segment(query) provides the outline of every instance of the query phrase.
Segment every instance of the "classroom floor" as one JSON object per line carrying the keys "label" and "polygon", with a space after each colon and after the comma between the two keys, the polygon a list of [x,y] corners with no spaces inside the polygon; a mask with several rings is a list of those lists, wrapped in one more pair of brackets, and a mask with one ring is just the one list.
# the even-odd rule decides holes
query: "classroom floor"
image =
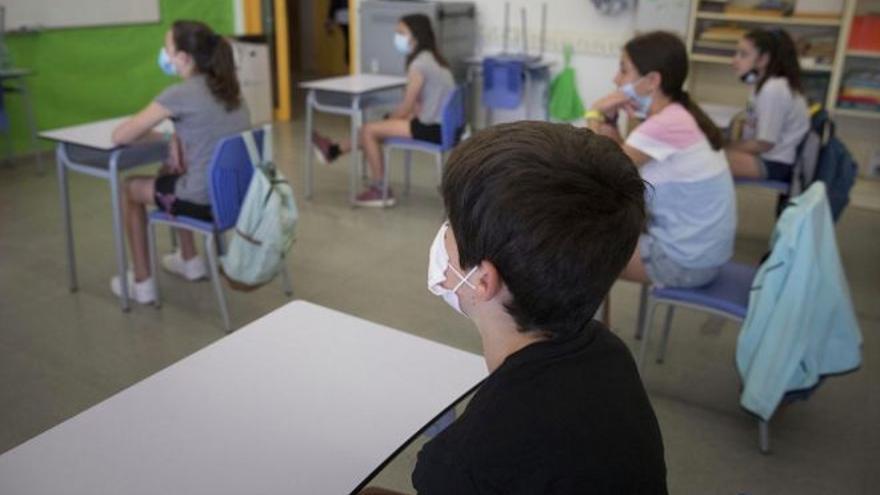
{"label": "classroom floor", "polygon": [[[70,181],[81,290],[72,294],[67,291],[57,184],[53,168],[39,176],[30,161],[0,166],[0,453],[11,448],[224,336],[209,282],[188,283],[162,273],[163,308],[139,306],[124,314],[107,286],[114,268],[107,183],[75,174]],[[649,364],[645,381],[664,435],[670,494],[874,494],[880,482],[877,460],[880,456],[880,319],[880,211],[851,206],[838,225],[838,240],[864,337],[864,364],[858,372],[829,379],[810,400],[784,408],[771,422],[772,455],[758,453],[756,422],[737,405],[739,384],[733,361],[737,328],[686,310],[678,310],[665,365]],[[428,247],[444,215],[434,172],[427,159],[416,159],[412,194],[390,210],[352,209],[347,204],[348,165],[346,161],[316,170],[316,196],[309,202],[302,197],[302,121],[276,126],[276,157],[298,192],[301,216],[296,244],[288,261],[297,297],[474,352],[481,352],[474,328],[424,288]],[[738,188],[739,219],[736,259],[757,261],[766,249],[772,226],[775,197],[760,188]],[[274,284],[249,294],[227,292],[234,326],[242,326],[288,301]],[[639,287],[622,281],[612,291],[612,328],[635,350],[633,335]],[[398,456],[377,478],[376,484],[405,491],[421,440]],[[347,123],[333,116],[318,116],[317,126],[332,135],[343,136]],[[399,184],[402,172],[397,155],[393,184]],[[168,247],[167,233],[162,231],[161,246]]]}

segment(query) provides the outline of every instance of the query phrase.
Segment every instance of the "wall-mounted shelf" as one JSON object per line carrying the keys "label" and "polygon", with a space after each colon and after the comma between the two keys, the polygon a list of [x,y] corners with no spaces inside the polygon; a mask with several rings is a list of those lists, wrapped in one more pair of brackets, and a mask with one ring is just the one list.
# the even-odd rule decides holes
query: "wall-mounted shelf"
{"label": "wall-mounted shelf", "polygon": [[880,110],[866,110],[847,108],[835,108],[833,111],[834,116],[835,115],[860,118],[873,119],[880,119]]}
{"label": "wall-mounted shelf", "polygon": [[[703,54],[697,53],[691,53],[691,60],[697,62],[730,65],[732,61],[732,57],[728,56]],[[830,72],[833,70],[833,66],[829,64],[817,64],[801,61],[801,70],[809,72]]]}
{"label": "wall-mounted shelf", "polygon": [[850,49],[846,51],[846,56],[850,57],[871,58],[880,58],[880,51],[862,50],[856,50]]}
{"label": "wall-mounted shelf", "polygon": [[696,19],[709,20],[730,21],[767,24],[784,25],[819,26],[829,26],[833,27],[840,26],[841,22],[840,18],[784,16],[764,16],[748,14],[735,14],[704,12],[697,12]]}

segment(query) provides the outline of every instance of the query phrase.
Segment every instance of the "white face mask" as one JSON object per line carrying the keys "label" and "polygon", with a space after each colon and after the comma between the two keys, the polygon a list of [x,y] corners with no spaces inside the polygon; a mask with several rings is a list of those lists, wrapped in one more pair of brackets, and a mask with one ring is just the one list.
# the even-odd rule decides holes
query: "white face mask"
{"label": "white face mask", "polygon": [[397,51],[402,54],[407,55],[410,51],[410,43],[409,38],[406,34],[396,33],[394,35],[394,45]]}
{"label": "white face mask", "polygon": [[157,63],[160,68],[166,75],[173,76],[177,74],[177,70],[170,58],[165,47],[161,47],[159,53]]}
{"label": "white face mask", "polygon": [[[475,285],[468,282],[468,278],[479,268],[475,266],[464,276],[449,264],[449,257],[445,245],[445,236],[449,224],[445,222],[440,228],[430,248],[427,280],[428,290],[434,294],[442,297],[445,302],[460,314],[467,316],[462,310],[458,296],[456,292],[463,284],[475,290]],[[447,267],[459,278],[459,282],[450,290],[442,285],[446,280],[446,273]]]}
{"label": "white face mask", "polygon": [[651,106],[653,99],[652,95],[639,95],[636,91],[634,86],[645,78],[643,77],[633,82],[627,83],[620,87],[620,90],[633,101],[636,107],[634,112],[636,116],[643,119],[646,118]]}

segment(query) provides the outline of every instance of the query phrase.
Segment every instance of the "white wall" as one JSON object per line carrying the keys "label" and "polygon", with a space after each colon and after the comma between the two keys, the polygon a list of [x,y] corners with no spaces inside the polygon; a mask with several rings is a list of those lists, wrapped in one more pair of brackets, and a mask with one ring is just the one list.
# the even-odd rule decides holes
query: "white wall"
{"label": "white wall", "polygon": [[[546,59],[558,61],[553,71],[554,76],[562,67],[562,49],[565,44],[570,44],[575,48],[572,63],[577,75],[579,93],[586,107],[615,88],[612,81],[618,66],[621,47],[634,33],[635,16],[632,11],[614,16],[606,16],[597,12],[589,0],[547,0],[547,27],[545,53]],[[472,0],[477,9],[478,32],[477,55],[499,52],[502,47],[505,0]],[[521,33],[520,8],[526,7],[528,15],[528,44],[530,53],[536,53],[539,47],[541,12],[541,1],[514,0],[510,2],[510,25],[509,50],[516,51],[522,46]]]}

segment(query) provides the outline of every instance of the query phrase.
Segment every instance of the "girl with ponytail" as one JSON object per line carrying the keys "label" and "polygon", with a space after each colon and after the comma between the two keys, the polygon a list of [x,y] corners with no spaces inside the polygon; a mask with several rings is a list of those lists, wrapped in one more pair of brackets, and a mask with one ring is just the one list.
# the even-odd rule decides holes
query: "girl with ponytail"
{"label": "girl with ponytail", "polygon": [[[202,22],[178,20],[173,23],[159,52],[158,63],[160,69],[169,76],[178,76],[183,80],[168,87],[140,112],[117,127],[112,136],[114,143],[121,145],[129,144],[148,136],[153,128],[167,118],[173,122],[175,131],[170,142],[169,157],[158,176],[130,176],[125,181],[123,206],[126,226],[133,263],[133,271],[125,282],[116,277],[111,280],[111,289],[119,296],[122,282],[128,284],[128,293],[137,302],[146,304],[155,301],[155,283],[149,267],[146,238],[146,208],[153,204],[172,215],[180,215],[211,221],[211,208],[208,187],[208,165],[220,140],[250,128],[249,112],[241,96],[231,47],[228,41]],[[207,273],[204,260],[197,253],[192,234],[181,230],[178,234],[180,250],[162,257],[162,267],[190,281],[202,279]]]}
{"label": "girl with ponytail", "polygon": [[749,32],[739,41],[733,60],[733,67],[736,74],[744,83],[753,85],[746,112],[746,118],[741,139],[727,145],[727,156],[734,176],[790,182],[798,147],[809,129],[810,120],[807,102],[803,94],[798,54],[793,41],[786,31],[779,29],[768,30],[756,29]]}
{"label": "girl with ponytail", "polygon": [[[637,36],[626,43],[614,83],[619,89],[597,101],[586,115],[589,128],[617,141],[639,170],[643,179],[650,184],[647,201],[649,212],[648,224],[630,261],[621,276],[628,280],[674,287],[697,287],[711,282],[732,255],[736,221],[733,182],[722,148],[723,135],[683,88],[688,72],[688,60],[684,43],[674,34],[657,31]],[[616,119],[621,111],[644,120],[623,140],[617,130]]]}

